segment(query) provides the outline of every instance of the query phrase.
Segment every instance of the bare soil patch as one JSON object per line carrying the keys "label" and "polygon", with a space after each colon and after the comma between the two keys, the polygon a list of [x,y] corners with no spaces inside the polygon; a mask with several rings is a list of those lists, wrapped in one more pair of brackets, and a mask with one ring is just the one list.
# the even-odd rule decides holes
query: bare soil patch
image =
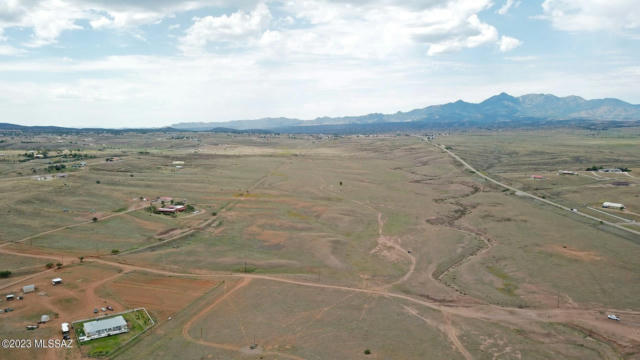
{"label": "bare soil patch", "polygon": [[145,307],[158,315],[160,319],[164,319],[182,308],[207,291],[218,283],[212,280],[180,278],[176,277],[167,277],[134,272],[121,277],[114,281],[104,285],[104,290],[113,293],[115,297],[125,305],[129,307]]}
{"label": "bare soil patch", "polygon": [[584,261],[597,261],[603,258],[593,251],[583,251],[565,246],[556,244],[551,244],[553,245],[548,245],[543,248],[545,251],[559,254],[570,258],[579,260]]}

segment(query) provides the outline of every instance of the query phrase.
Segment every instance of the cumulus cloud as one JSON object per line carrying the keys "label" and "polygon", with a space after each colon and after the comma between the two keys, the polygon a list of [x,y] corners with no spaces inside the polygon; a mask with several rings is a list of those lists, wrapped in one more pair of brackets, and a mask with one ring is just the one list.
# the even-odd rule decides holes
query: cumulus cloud
{"label": "cumulus cloud", "polygon": [[619,0],[613,1],[591,0],[545,0],[542,5],[543,13],[542,18],[549,20],[556,29],[575,32],[582,31],[597,31],[606,30],[635,35],[640,34],[640,8],[636,0]]}
{"label": "cumulus cloud", "polygon": [[242,0],[234,2],[230,0],[192,0],[188,1],[166,0],[138,0],[134,1],[118,0],[2,0],[0,4],[0,33],[6,28],[27,28],[33,31],[30,41],[25,46],[37,47],[55,43],[62,32],[82,29],[80,21],[88,21],[91,27],[95,29],[110,28],[125,29],[147,24],[156,23],[181,12],[212,6],[224,6],[231,5],[238,6],[255,2],[251,0]]}
{"label": "cumulus cloud", "polygon": [[507,52],[516,48],[520,46],[522,43],[521,41],[515,38],[503,35],[500,39],[499,43],[499,47],[500,51],[505,52]]}
{"label": "cumulus cloud", "polygon": [[180,47],[185,53],[199,53],[209,43],[221,43],[246,42],[249,38],[258,36],[264,32],[272,18],[271,13],[267,6],[261,2],[252,12],[237,11],[229,15],[213,16],[208,16],[201,18],[194,18],[194,22],[192,26],[187,29],[185,36],[180,39],[181,42]]}
{"label": "cumulus cloud", "polygon": [[[267,5],[260,3],[250,11],[241,10],[227,15],[196,18],[180,40],[180,48],[184,53],[195,54],[201,53],[208,44],[233,44],[236,48],[292,56],[344,56],[352,58],[378,58],[409,53],[419,49],[430,56],[500,42],[498,31],[494,26],[481,20],[477,14],[493,6],[490,0],[424,1],[414,3],[392,0],[358,0],[346,1],[308,0],[271,3]],[[268,6],[277,7],[279,16],[275,17]],[[217,50],[227,50],[223,45]]]}
{"label": "cumulus cloud", "polygon": [[[316,0],[298,1],[276,0],[201,0],[180,1],[174,0],[6,0],[0,4],[0,31],[12,27],[32,29],[31,39],[24,46],[37,47],[55,43],[63,32],[84,29],[82,24],[88,23],[87,29],[129,29],[135,36],[144,37],[135,27],[156,23],[182,12],[210,7],[237,9],[223,15],[198,17],[179,39],[178,47],[185,53],[199,53],[211,43],[233,43],[238,47],[275,45],[281,51],[310,53],[376,57],[404,50],[413,45],[422,45],[429,56],[499,42],[498,32],[495,27],[479,18],[478,14],[492,6],[491,0]],[[508,0],[504,6],[505,10],[514,5],[514,0]]]}

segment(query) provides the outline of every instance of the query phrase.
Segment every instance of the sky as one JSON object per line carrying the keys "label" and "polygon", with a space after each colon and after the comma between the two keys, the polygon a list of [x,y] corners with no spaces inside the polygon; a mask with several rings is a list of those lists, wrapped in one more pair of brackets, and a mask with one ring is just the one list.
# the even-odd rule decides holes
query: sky
{"label": "sky", "polygon": [[516,96],[531,93],[550,93],[560,96],[577,95],[589,98],[615,97],[633,103],[640,103],[640,11],[637,0],[201,0],[0,0],[0,122],[31,125],[120,128],[165,126],[180,122],[212,122],[280,116],[307,119],[323,116],[359,115],[376,112],[391,113],[459,100],[477,102],[504,91]]}

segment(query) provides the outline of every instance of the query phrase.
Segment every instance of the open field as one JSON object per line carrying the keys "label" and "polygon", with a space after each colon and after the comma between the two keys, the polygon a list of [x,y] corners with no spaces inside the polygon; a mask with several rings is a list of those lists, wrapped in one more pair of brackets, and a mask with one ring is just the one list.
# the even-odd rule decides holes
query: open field
{"label": "open field", "polygon": [[[639,132],[629,131],[485,132],[451,134],[428,141],[422,136],[310,136],[153,133],[62,137],[40,135],[24,143],[7,135],[0,164],[0,187],[8,197],[0,222],[0,269],[15,273],[0,282],[4,293],[17,292],[23,285],[34,283],[47,295],[30,294],[11,304],[15,311],[1,314],[1,337],[60,337],[59,324],[92,317],[92,310],[110,304],[118,311],[145,306],[159,325],[109,356],[118,359],[212,358],[217,359],[453,359],[534,358],[615,359],[640,357],[640,262],[640,236],[606,224],[610,222],[640,231],[640,197]],[[87,155],[86,166],[68,171],[68,177],[42,181],[31,178],[68,145]],[[500,186],[470,171],[436,144],[442,145],[486,175],[520,190],[595,217],[579,216]],[[99,353],[77,349],[8,352],[6,358],[76,359]],[[146,211],[150,205],[161,207],[159,196],[194,207],[173,217]],[[593,165],[629,167],[629,175],[586,172]],[[48,148],[52,158],[20,162],[26,150]],[[44,313],[52,313],[52,321],[31,332],[24,328]],[[628,207],[622,211],[600,209],[602,201],[622,202]],[[64,285],[51,287],[50,278],[62,276]],[[621,315],[621,323],[606,320],[608,312]],[[61,269],[45,269],[47,262],[62,263]],[[579,175],[558,175],[557,170],[576,170]],[[544,176],[532,181],[531,174]]]}

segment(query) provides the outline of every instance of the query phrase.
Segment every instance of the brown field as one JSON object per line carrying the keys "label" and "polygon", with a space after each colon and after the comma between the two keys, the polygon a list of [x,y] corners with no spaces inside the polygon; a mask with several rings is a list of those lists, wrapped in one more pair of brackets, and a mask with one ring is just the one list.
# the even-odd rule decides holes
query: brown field
{"label": "brown field", "polygon": [[164,319],[180,310],[187,304],[200,297],[218,283],[207,279],[189,279],[154,275],[146,273],[134,271],[119,277],[103,285],[97,292],[113,299],[127,308],[144,307],[159,319]]}

